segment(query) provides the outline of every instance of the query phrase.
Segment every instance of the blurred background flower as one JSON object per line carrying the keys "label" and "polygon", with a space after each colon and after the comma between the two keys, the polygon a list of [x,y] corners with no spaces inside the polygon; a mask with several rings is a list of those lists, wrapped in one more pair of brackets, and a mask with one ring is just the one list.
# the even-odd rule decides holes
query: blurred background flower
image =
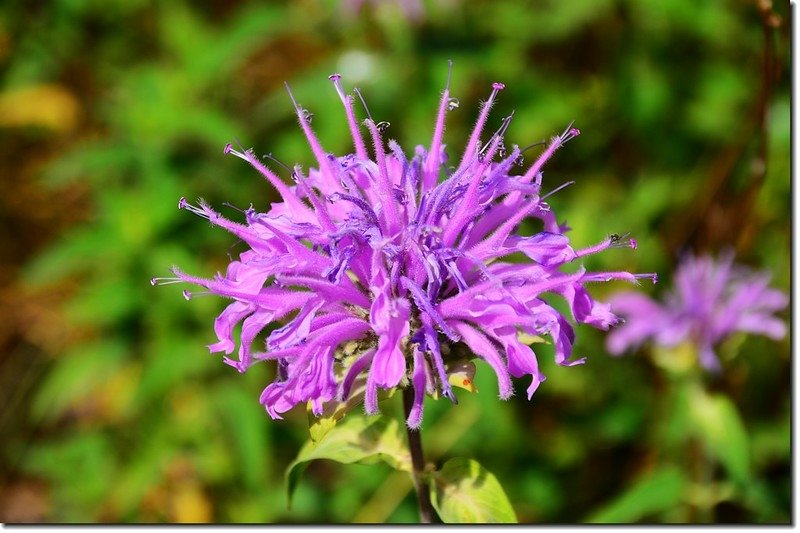
{"label": "blurred background flower", "polygon": [[753,273],[735,263],[733,253],[725,253],[718,260],[710,256],[696,257],[689,255],[682,258],[675,271],[674,285],[661,304],[639,293],[628,291],[616,293],[610,302],[614,310],[625,319],[624,325],[616,328],[607,338],[606,345],[610,353],[619,354],[627,350],[638,348],[647,341],[666,348],[674,348],[683,343],[690,343],[699,364],[710,371],[720,371],[720,364],[714,346],[738,332],[764,335],[775,340],[784,339],[787,329],[785,322],[772,314],[786,308],[789,302],[788,295],[769,287],[770,272]]}
{"label": "blurred background flower", "polygon": [[[548,164],[545,179],[580,181],[552,198],[553,210],[572,227],[572,241],[595,243],[611,232],[631,232],[639,242],[638,254],[600,254],[586,259],[586,268],[657,272],[667,281],[681,252],[712,253],[733,246],[740,263],[773,272],[772,286],[786,293],[789,286],[789,30],[787,6],[761,2],[621,0],[509,2],[420,0],[421,16],[402,16],[396,2],[365,2],[350,16],[341,2],[314,0],[287,2],[52,1],[0,6],[0,160],[7,192],[0,199],[1,397],[0,515],[4,521],[166,521],[281,522],[416,521],[412,483],[385,467],[311,463],[287,511],[282,483],[284,470],[307,437],[307,421],[299,414],[278,425],[268,419],[256,399],[271,371],[257,368],[242,377],[205,352],[210,323],[225,303],[207,297],[187,305],[176,287],[153,291],[147,280],[174,263],[194,272],[223,270],[238,244],[175,210],[175,198],[205,196],[212,204],[269,205],[275,192],[219,151],[232,138],[306,167],[312,163],[282,86],[285,80],[315,117],[314,128],[329,151],[346,151],[336,93],[319,90],[319,80],[335,71],[361,87],[376,121],[391,122],[392,135],[404,146],[430,139],[431,105],[441,92],[443,64],[456,62],[451,93],[466,103],[479,100],[494,80],[507,84],[496,116],[516,115],[507,135],[523,146],[548,139],[573,118],[584,134]],[[550,377],[531,404],[522,395],[498,406],[491,371],[476,373],[477,394],[462,394],[456,409],[435,401],[426,406],[426,449],[431,459],[473,455],[498,477],[522,522],[656,521],[788,522],[791,515],[789,342],[751,336],[720,348],[725,370],[706,384],[731,402],[723,405],[717,397],[675,393],[693,408],[672,410],[671,375],[650,358],[604,358],[603,336],[583,326],[574,353],[593,356],[581,368],[561,369],[542,356],[542,371]],[[450,114],[444,143],[461,143],[475,120],[463,107]],[[712,464],[683,460],[685,434],[725,459]],[[718,482],[713,493],[699,491],[705,467]],[[623,287],[606,283],[591,290],[601,300]],[[736,424],[712,423],[734,406]],[[402,416],[398,398],[381,409]],[[644,290],[657,298],[665,288],[646,284]]]}

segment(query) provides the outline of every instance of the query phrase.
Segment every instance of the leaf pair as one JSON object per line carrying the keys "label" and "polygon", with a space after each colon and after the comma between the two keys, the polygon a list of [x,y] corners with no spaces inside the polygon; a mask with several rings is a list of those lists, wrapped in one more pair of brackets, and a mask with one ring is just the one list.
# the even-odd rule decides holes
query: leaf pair
{"label": "leaf pair", "polygon": [[[406,446],[402,428],[397,420],[381,416],[367,416],[351,413],[337,424],[326,427],[324,431],[316,431],[314,439],[308,441],[301,449],[297,457],[289,466],[286,473],[287,501],[291,506],[291,498],[306,467],[312,460],[327,459],[346,464],[358,463],[363,464],[385,463],[397,470],[412,473],[411,456]],[[462,458],[454,458],[446,462],[440,470],[434,470],[427,475],[432,503],[443,523],[516,523],[516,516],[508,499],[496,477],[474,460]]]}

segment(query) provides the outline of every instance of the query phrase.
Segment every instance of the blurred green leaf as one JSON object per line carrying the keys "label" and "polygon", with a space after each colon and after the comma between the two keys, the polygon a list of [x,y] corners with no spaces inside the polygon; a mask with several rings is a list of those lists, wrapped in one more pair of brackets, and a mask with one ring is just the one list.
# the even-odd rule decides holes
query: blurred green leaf
{"label": "blurred green leaf", "polygon": [[246,388],[239,386],[232,381],[227,381],[225,385],[214,391],[214,395],[221,419],[227,429],[226,433],[233,445],[228,454],[232,451],[240,470],[240,474],[247,488],[254,489],[265,476],[267,468],[267,455],[265,451],[269,449],[269,442],[267,438],[266,425],[268,421],[264,410],[258,402],[256,397]]}
{"label": "blurred green leaf", "polygon": [[676,467],[664,467],[634,482],[632,486],[613,500],[589,516],[586,522],[593,523],[630,523],[638,521],[645,517],[670,509],[679,504],[686,484],[683,473]]}
{"label": "blurred green leaf", "polygon": [[27,471],[40,475],[51,481],[55,489],[54,498],[57,508],[52,519],[57,522],[92,522],[98,520],[103,498],[113,486],[116,470],[113,449],[107,435],[97,430],[91,430],[63,437],[59,440],[37,446],[30,450],[26,456],[24,465]]}
{"label": "blurred green leaf", "polygon": [[144,365],[135,401],[140,409],[152,402],[162,398],[174,388],[183,382],[189,380],[205,373],[222,367],[218,360],[197,345],[195,338],[175,334],[169,337],[150,339],[150,343],[146,348]]}
{"label": "blurred green leaf", "polygon": [[719,460],[734,480],[743,484],[747,483],[750,478],[750,461],[749,438],[736,408],[729,398],[720,394],[711,395],[698,387],[692,391],[690,407],[690,417],[693,423],[695,432],[703,441],[712,455]]}
{"label": "blurred green leaf", "polygon": [[36,286],[44,285],[58,281],[96,265],[97,258],[96,254],[98,250],[106,248],[103,236],[94,229],[82,228],[64,234],[60,240],[29,263],[23,275],[26,282]]}
{"label": "blurred green leaf", "polygon": [[517,519],[513,509],[502,487],[495,476],[474,460],[463,458],[454,458],[447,461],[441,470],[431,473],[430,491],[432,503],[442,521],[446,523],[516,523]]}
{"label": "blurred green leaf", "polygon": [[105,383],[124,362],[125,346],[114,339],[85,344],[63,355],[41,385],[31,406],[31,414],[35,419],[50,422],[62,416],[80,399],[84,399],[101,385]]}
{"label": "blurred green leaf", "polygon": [[380,415],[376,416],[368,416],[352,414],[329,431],[319,442],[307,441],[296,458],[287,468],[286,475],[287,502],[291,505],[292,496],[302,473],[309,462],[318,459],[327,459],[346,464],[354,463],[371,464],[382,461],[396,469],[410,471],[411,467],[410,456],[406,448],[404,435],[397,420]]}
{"label": "blurred green leaf", "polygon": [[125,455],[125,466],[115,478],[113,486],[109,492],[108,499],[110,505],[123,515],[136,511],[147,492],[157,486],[160,481],[166,464],[170,462],[177,451],[169,439],[170,419],[162,418],[153,426],[148,423],[148,431],[144,432],[144,436],[139,438],[136,448]]}

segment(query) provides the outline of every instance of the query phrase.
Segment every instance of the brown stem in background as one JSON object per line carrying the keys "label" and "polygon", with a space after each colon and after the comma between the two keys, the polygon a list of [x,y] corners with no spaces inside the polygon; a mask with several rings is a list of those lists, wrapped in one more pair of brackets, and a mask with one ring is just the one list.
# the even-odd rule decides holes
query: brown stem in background
{"label": "brown stem in background", "polygon": [[[436,514],[431,502],[428,484],[424,478],[425,461],[422,446],[420,429],[414,430],[406,426],[408,440],[412,464],[412,479],[417,495],[421,523],[434,523]],[[414,394],[413,388],[411,386],[403,388],[403,401],[405,417],[407,419],[413,406]]]}
{"label": "brown stem in background", "polygon": [[[755,230],[750,216],[766,176],[768,149],[768,113],[775,77],[775,55],[774,32],[781,23],[780,18],[773,12],[771,0],[755,0],[760,16],[764,39],[764,45],[761,64],[761,82],[758,96],[752,111],[752,127],[742,138],[720,154],[708,169],[709,177],[694,204],[667,221],[669,247],[674,253],[688,246],[695,249],[706,249],[722,243],[736,243],[737,250],[741,251],[747,247]],[[757,143],[753,157],[747,161],[750,167],[750,177],[747,189],[735,196],[729,193],[727,186],[734,176],[737,165],[742,163],[748,147],[755,136]]]}
{"label": "brown stem in background", "polygon": [[[769,126],[767,118],[769,105],[772,94],[772,89],[775,78],[774,66],[775,60],[774,30],[780,25],[780,19],[772,10],[772,0],[758,0],[757,5],[761,17],[764,42],[762,65],[761,88],[756,113],[756,120],[758,136],[757,152],[751,163],[751,181],[735,210],[746,219],[755,204],[757,196],[764,182],[767,172]],[[736,244],[738,249],[742,247],[747,236],[744,231],[740,231]]]}

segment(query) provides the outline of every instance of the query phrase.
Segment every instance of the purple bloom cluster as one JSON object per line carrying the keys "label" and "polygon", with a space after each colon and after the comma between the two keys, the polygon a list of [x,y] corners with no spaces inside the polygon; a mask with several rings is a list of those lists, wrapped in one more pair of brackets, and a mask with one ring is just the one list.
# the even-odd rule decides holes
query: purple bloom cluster
{"label": "purple bloom cluster", "polygon": [[[456,401],[447,376],[458,344],[488,363],[497,375],[500,398],[512,396],[511,377],[531,376],[528,399],[543,380],[532,348],[518,339],[519,332],[551,337],[557,362],[568,367],[584,361],[572,360],[573,326],[542,297],[548,294],[564,297],[575,321],[605,330],[619,321],[607,304],[595,302],[584,287],[589,282],[654,278],[654,274],[619,272],[588,272],[580,265],[565,273],[561,266],[613,247],[635,247],[635,240],[613,235],[585,249],[574,249],[542,193],[542,166],[579,131],[571,127],[555,137],[523,175],[510,174],[523,160],[517,145],[508,151],[502,141],[511,117],[481,143],[490,110],[504,85],[495,83],[456,167],[447,167],[443,141],[446,114],[459,104],[449,94],[449,79],[441,99],[429,150],[418,145],[410,158],[394,140],[384,143],[385,124],[366,118],[364,138],[353,108],[354,98],[344,92],[339,75],[330,76],[343,105],[355,152],[341,157],[325,152],[312,130],[308,112],[293,101],[300,125],[319,166],[305,173],[298,165],[292,171],[293,185],[287,185],[250,150],[237,150],[228,144],[224,151],[249,163],[276,188],[282,199],[265,213],[246,209],[243,223],[229,220],[201,201],[195,207],[182,198],[178,205],[233,233],[250,247],[212,280],[188,275],[174,268],[174,278],[156,278],[153,283],[189,282],[232,300],[213,325],[219,341],[208,349],[230,355],[236,348],[232,330],[241,322],[237,360],[225,356],[225,362],[242,372],[258,361],[277,360],[277,379],[266,387],[259,399],[273,419],[300,403],[309,403],[318,416],[327,401],[347,399],[358,376],[366,376],[365,412],[378,412],[377,390],[413,386],[414,404],[407,422],[410,427],[420,426],[425,394],[439,394]],[[522,221],[530,217],[540,220],[544,230],[529,237],[513,233]],[[252,350],[255,337],[276,320],[284,324],[268,333],[264,351]],[[503,261],[513,254],[528,256],[528,263]]]}
{"label": "purple bloom cluster", "polygon": [[375,5],[383,3],[394,3],[401,9],[405,17],[410,20],[420,20],[424,15],[424,9],[421,0],[345,0],[341,3],[348,15],[356,15],[362,8],[365,3],[369,2]]}
{"label": "purple bloom cluster", "polygon": [[625,323],[617,328],[607,338],[607,348],[613,355],[636,348],[649,339],[659,346],[670,348],[688,341],[696,347],[700,364],[708,370],[717,371],[720,365],[713,348],[717,344],[737,331],[760,334],[776,339],[782,339],[786,333],[785,321],[771,315],[787,306],[788,298],[784,293],[768,287],[770,277],[768,273],[754,273],[733,263],[733,253],[728,253],[716,261],[708,256],[702,257],[686,256],[677,268],[673,290],[666,295],[663,305],[639,293],[628,292],[616,294],[610,301],[616,311],[625,317]]}

